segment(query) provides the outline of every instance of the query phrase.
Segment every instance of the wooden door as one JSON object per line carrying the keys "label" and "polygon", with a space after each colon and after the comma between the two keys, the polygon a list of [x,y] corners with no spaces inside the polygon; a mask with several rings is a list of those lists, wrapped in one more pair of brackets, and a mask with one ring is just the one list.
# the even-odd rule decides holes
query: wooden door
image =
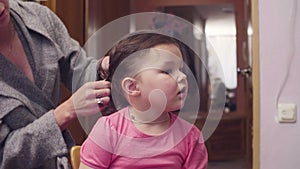
{"label": "wooden door", "polygon": [[85,30],[86,40],[85,38],[86,42],[90,36],[103,26],[108,23],[123,16],[125,16],[129,14],[130,8],[130,0],[85,0],[85,20],[86,18],[85,26],[86,32]]}

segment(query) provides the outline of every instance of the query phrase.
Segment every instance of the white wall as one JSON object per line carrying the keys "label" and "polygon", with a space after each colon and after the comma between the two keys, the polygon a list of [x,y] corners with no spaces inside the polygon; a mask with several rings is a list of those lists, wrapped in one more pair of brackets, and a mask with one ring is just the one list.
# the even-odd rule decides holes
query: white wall
{"label": "white wall", "polygon": [[[295,169],[300,168],[300,11],[300,0],[258,0],[259,10],[259,25],[260,71],[260,94],[261,92],[260,109],[261,114],[260,129],[260,169]],[[293,124],[281,124],[275,121],[275,116],[277,112],[276,102],[276,98],[279,93],[279,89],[284,82],[288,67],[288,62],[292,59],[290,67],[290,72],[281,96],[279,98],[279,102],[288,102],[295,103],[298,108],[298,115],[297,122]],[[296,1],[298,1],[296,15],[294,19],[296,26],[293,27],[293,18],[292,14]],[[292,51],[295,50],[295,54],[292,58]],[[295,32],[293,33],[293,28]]]}

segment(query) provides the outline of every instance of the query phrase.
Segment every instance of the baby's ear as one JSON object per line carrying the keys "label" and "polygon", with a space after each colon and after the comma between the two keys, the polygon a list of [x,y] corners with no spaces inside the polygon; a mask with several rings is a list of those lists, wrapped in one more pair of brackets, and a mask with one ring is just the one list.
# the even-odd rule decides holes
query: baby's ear
{"label": "baby's ear", "polygon": [[123,79],[122,84],[122,88],[124,92],[130,96],[136,96],[140,95],[140,90],[138,88],[136,84],[137,81],[135,79],[128,77],[127,77]]}

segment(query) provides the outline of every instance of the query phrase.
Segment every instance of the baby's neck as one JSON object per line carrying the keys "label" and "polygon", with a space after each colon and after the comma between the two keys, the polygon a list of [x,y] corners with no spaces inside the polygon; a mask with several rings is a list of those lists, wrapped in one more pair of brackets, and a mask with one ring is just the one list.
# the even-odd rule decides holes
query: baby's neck
{"label": "baby's neck", "polygon": [[170,120],[169,112],[158,112],[154,110],[140,111],[136,109],[133,107],[129,107],[129,114],[132,121],[136,123],[145,124],[157,124],[165,122]]}
{"label": "baby's neck", "polygon": [[[135,108],[130,107],[129,110],[129,115],[130,119],[136,128],[140,131],[146,134],[151,135],[159,135],[166,131],[169,127],[171,123],[171,118],[169,113],[167,112],[160,113],[158,117],[146,115],[144,114],[145,112],[141,112],[134,109]],[[148,113],[153,113],[155,114],[157,112],[146,112]]]}

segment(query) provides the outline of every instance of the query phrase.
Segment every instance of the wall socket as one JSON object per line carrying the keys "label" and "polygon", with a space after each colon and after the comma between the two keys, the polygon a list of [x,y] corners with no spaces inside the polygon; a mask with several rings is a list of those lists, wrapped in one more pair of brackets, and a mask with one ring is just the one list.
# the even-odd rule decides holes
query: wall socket
{"label": "wall socket", "polygon": [[278,122],[283,123],[295,123],[297,120],[297,105],[293,103],[279,103],[278,105],[277,118]]}

